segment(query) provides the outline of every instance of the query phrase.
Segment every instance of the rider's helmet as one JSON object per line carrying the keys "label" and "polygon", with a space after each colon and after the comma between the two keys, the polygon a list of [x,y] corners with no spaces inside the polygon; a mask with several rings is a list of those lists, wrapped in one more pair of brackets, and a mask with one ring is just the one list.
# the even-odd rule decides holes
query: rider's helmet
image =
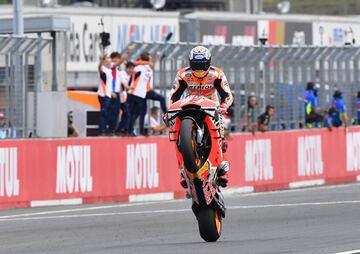
{"label": "rider's helmet", "polygon": [[210,66],[211,60],[211,54],[209,50],[205,47],[201,46],[198,46],[193,48],[190,52],[189,57],[189,61],[190,67],[192,70],[193,75],[199,78],[203,78],[204,77],[208,74]]}

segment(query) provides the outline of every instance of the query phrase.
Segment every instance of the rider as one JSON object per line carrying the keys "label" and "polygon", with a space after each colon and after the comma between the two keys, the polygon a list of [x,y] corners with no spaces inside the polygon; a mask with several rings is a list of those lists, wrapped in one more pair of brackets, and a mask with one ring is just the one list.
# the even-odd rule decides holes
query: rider
{"label": "rider", "polygon": [[[189,58],[189,62],[190,66],[179,70],[175,79],[175,83],[170,100],[170,104],[171,104],[179,100],[185,92],[185,96],[194,95],[201,95],[219,103],[221,114],[226,114],[233,101],[233,97],[225,75],[221,69],[210,65],[211,61],[211,52],[205,47],[201,46],[197,46],[190,51]],[[229,166],[227,161],[223,160],[219,167],[218,174],[218,183],[223,187],[227,187]],[[182,172],[181,175],[181,184],[184,188],[188,187]]]}

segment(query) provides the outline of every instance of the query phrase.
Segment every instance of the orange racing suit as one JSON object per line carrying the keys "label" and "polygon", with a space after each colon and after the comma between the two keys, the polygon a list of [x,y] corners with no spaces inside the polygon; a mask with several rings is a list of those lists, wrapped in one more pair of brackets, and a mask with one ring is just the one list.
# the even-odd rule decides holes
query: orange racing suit
{"label": "orange racing suit", "polygon": [[233,101],[233,97],[225,75],[221,69],[216,67],[211,66],[207,75],[201,78],[194,76],[190,67],[183,68],[178,72],[176,77],[174,86],[170,100],[170,104],[171,104],[179,100],[185,92],[185,97],[193,95],[201,95],[207,97],[207,98],[220,103],[218,104],[226,108],[230,107]]}
{"label": "orange racing suit", "polygon": [[[208,73],[204,77],[200,78],[196,77],[193,73],[190,67],[182,68],[177,74],[175,79],[175,83],[170,100],[170,104],[171,104],[177,101],[184,95],[185,97],[193,95],[201,95],[206,97],[216,102],[219,102],[220,108],[226,109],[232,105],[234,99],[229,86],[225,75],[221,69],[216,67],[211,66]],[[227,180],[228,176],[227,171],[228,173],[229,168],[227,160],[224,155],[222,165],[224,169],[220,177]],[[181,183],[184,188],[188,188],[187,185],[182,168],[182,165],[179,164]],[[222,149],[225,154],[227,143],[224,139]],[[225,187],[226,185],[222,186]]]}

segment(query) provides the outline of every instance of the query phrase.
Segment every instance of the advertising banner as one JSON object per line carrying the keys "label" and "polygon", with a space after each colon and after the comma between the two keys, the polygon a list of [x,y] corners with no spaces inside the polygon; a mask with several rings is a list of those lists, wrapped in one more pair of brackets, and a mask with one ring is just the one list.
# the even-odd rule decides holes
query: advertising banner
{"label": "advertising banner", "polygon": [[355,39],[355,45],[359,45],[360,42],[358,38],[360,37],[360,24],[355,23],[325,22],[313,22],[313,44],[317,46],[344,46],[345,43],[350,42],[352,43],[352,40]]}
{"label": "advertising banner", "polygon": [[285,45],[312,45],[313,40],[312,37],[313,37],[312,30],[312,23],[289,22],[285,22]]}
{"label": "advertising banner", "polygon": [[258,20],[257,34],[259,38],[264,37],[268,37],[268,45],[312,45],[312,24],[310,23],[289,22],[272,20]]}
{"label": "advertising banner", "polygon": [[204,20],[199,20],[199,26],[200,40],[202,43],[216,45],[221,45],[226,43],[239,46],[248,46],[256,44],[257,39],[256,32],[257,22],[239,21],[226,21]]}
{"label": "advertising banner", "polygon": [[163,41],[168,33],[173,32],[170,42],[178,42],[179,38],[179,19],[176,15],[158,17],[144,16],[146,17],[121,16],[71,15],[71,31],[69,35],[69,56],[67,68],[68,71],[96,71],[102,51],[100,44],[101,40],[100,33],[104,31],[101,22],[103,18],[104,30],[110,33],[111,44],[107,50],[107,53],[114,51],[123,51],[131,41],[159,42]]}
{"label": "advertising banner", "polygon": [[[0,208],[9,207],[26,207],[40,204],[62,204],[61,202],[73,202],[84,203],[126,201],[137,200],[144,195],[168,195],[172,198],[177,197],[184,198],[184,191],[179,183],[179,173],[173,144],[169,142],[167,137],[151,137],[147,138],[108,138],[62,139],[0,141]],[[360,179],[360,128],[353,127],[346,133],[343,128],[335,129],[331,132],[326,129],[289,131],[251,134],[234,134],[231,138],[227,155],[230,165],[230,188],[250,187],[255,191],[295,188],[313,185],[352,182]]]}

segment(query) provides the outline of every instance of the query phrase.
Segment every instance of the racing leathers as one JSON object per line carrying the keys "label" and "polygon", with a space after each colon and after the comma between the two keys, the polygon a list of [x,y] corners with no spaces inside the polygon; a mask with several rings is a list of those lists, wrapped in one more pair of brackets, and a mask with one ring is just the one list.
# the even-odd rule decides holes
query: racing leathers
{"label": "racing leathers", "polygon": [[[225,75],[221,69],[216,67],[210,66],[208,73],[203,77],[196,77],[190,67],[180,69],[176,76],[173,90],[170,99],[170,104],[174,103],[179,100],[182,96],[186,97],[194,95],[203,96],[218,103],[220,107],[220,113],[225,114],[227,110],[232,104],[234,99]],[[227,161],[223,160],[218,169],[218,182],[221,187],[227,187],[229,166]],[[185,188],[187,188],[187,184],[183,174],[185,174],[181,168],[181,185]],[[223,146],[224,153],[226,144],[224,141]]]}

